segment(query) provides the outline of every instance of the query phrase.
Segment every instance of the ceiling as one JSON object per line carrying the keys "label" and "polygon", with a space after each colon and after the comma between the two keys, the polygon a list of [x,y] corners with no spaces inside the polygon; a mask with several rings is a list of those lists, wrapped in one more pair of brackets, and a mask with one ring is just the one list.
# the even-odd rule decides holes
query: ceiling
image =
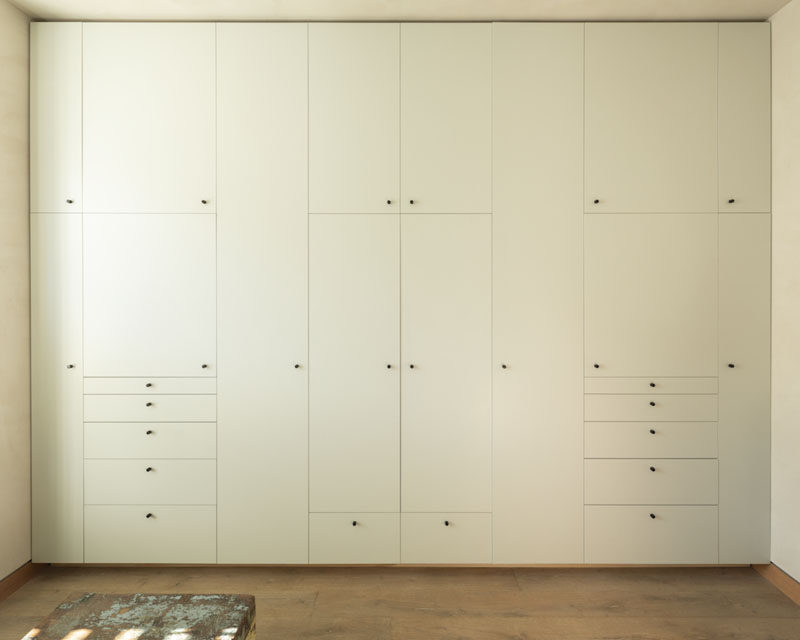
{"label": "ceiling", "polygon": [[551,21],[628,20],[764,20],[786,5],[790,0],[10,0],[33,18],[49,20],[190,20],[206,21],[247,20],[528,20]]}

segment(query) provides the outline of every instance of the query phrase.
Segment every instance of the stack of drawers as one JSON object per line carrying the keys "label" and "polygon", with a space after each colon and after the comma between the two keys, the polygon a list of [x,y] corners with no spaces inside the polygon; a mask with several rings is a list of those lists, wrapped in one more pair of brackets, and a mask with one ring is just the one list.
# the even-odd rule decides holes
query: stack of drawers
{"label": "stack of drawers", "polygon": [[716,563],[718,559],[718,463],[717,456],[718,378],[587,378],[585,382],[585,546],[587,563]]}
{"label": "stack of drawers", "polygon": [[85,378],[84,383],[84,467],[85,561],[89,563],[129,563],[212,563],[216,561],[216,379],[209,378]]}

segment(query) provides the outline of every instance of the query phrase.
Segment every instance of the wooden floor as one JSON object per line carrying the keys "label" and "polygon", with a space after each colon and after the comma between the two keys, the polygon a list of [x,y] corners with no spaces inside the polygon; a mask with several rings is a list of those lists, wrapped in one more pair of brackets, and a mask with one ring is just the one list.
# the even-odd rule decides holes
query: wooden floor
{"label": "wooden floor", "polygon": [[800,640],[800,608],[750,568],[678,569],[550,569],[288,568],[48,568],[0,605],[0,640],[18,640],[62,601],[83,592],[220,593],[246,593],[256,595],[258,639],[329,638],[365,639],[512,638],[518,639],[633,640]]}

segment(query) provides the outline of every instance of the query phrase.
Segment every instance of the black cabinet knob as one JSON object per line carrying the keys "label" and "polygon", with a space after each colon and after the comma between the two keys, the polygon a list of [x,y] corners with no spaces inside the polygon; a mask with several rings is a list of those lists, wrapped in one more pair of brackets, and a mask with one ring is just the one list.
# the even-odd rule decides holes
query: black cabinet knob
{"label": "black cabinet knob", "polygon": [[299,369],[300,368],[300,364],[298,363],[297,363],[292,366],[296,369]]}
{"label": "black cabinet knob", "polygon": [[652,388],[655,388],[656,384],[652,382],[650,384],[649,382],[649,386]]}
{"label": "black cabinet knob", "polygon": [[450,526],[450,522],[451,521],[447,520],[445,522],[444,520],[444,525],[448,527]]}
{"label": "black cabinet knob", "polygon": [[730,198],[728,201],[729,204],[731,204],[735,203],[735,198]]}
{"label": "black cabinet knob", "polygon": [[507,369],[507,364],[501,364],[501,368],[503,369]]}
{"label": "black cabinet knob", "polygon": [[148,519],[152,518],[155,516],[151,513],[147,513],[145,517]]}
{"label": "black cabinet knob", "polygon": [[656,517],[656,515],[652,513],[649,514],[651,519],[655,519]]}
{"label": "black cabinet knob", "polygon": [[727,366],[732,369],[735,368],[735,364],[733,363],[729,363]]}
{"label": "black cabinet knob", "polygon": [[409,368],[414,369],[415,367],[415,365],[414,364],[410,364],[409,367]]}
{"label": "black cabinet knob", "polygon": [[151,402],[147,402],[145,406],[148,407],[152,407],[153,405],[153,403]]}
{"label": "black cabinet knob", "polygon": [[201,364],[201,368],[203,369],[207,369],[209,366],[210,365],[203,363],[205,364]]}
{"label": "black cabinet knob", "polygon": [[656,403],[652,401],[648,404],[652,407],[656,406]]}
{"label": "black cabinet knob", "polygon": [[352,520],[352,526],[355,527],[358,525],[358,522],[354,520],[353,522]]}
{"label": "black cabinet knob", "polygon": [[392,200],[391,199],[387,199],[386,202],[387,205],[391,205],[392,204]]}
{"label": "black cabinet knob", "polygon": [[391,369],[392,367],[392,365],[391,364],[387,364],[386,367],[387,369]]}
{"label": "black cabinet knob", "polygon": [[154,433],[153,430],[147,430],[146,433],[146,435],[152,435]]}
{"label": "black cabinet knob", "polygon": [[656,433],[656,431],[654,429],[650,429],[649,432],[650,434],[655,435]]}
{"label": "black cabinet knob", "polygon": [[153,468],[151,467],[147,467],[146,470],[146,472],[152,472],[153,470]]}
{"label": "black cabinet knob", "polygon": [[594,199],[594,204],[599,204],[600,202],[600,200],[598,199]]}
{"label": "black cabinet knob", "polygon": [[67,364],[66,367],[68,369],[74,369],[76,365],[74,364]]}
{"label": "black cabinet knob", "polygon": [[67,199],[66,202],[68,204],[73,204],[74,202],[74,200],[72,199]]}
{"label": "black cabinet knob", "polygon": [[146,389],[147,388],[151,388],[153,386],[151,382],[150,384],[149,382],[145,384]]}
{"label": "black cabinet knob", "polygon": [[649,468],[651,472],[655,472],[656,470],[656,468],[654,466],[650,466]]}
{"label": "black cabinet knob", "polygon": [[201,200],[201,202],[204,206],[205,205],[209,202],[205,199]]}
{"label": "black cabinet knob", "polygon": [[409,199],[409,203],[412,205],[416,203],[415,202],[412,198],[410,201]]}
{"label": "black cabinet knob", "polygon": [[599,369],[600,365],[598,363],[594,363],[593,366],[595,369]]}

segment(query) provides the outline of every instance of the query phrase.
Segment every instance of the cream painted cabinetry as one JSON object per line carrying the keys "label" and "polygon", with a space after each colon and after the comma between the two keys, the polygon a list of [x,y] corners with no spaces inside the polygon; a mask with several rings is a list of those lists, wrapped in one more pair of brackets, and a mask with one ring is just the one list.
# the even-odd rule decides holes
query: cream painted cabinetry
{"label": "cream painted cabinetry", "polygon": [[219,435],[218,488],[218,560],[223,563],[303,563],[308,561],[308,371],[307,60],[307,24],[221,24],[217,26],[218,169],[220,196],[217,219],[218,243],[218,413]]}

